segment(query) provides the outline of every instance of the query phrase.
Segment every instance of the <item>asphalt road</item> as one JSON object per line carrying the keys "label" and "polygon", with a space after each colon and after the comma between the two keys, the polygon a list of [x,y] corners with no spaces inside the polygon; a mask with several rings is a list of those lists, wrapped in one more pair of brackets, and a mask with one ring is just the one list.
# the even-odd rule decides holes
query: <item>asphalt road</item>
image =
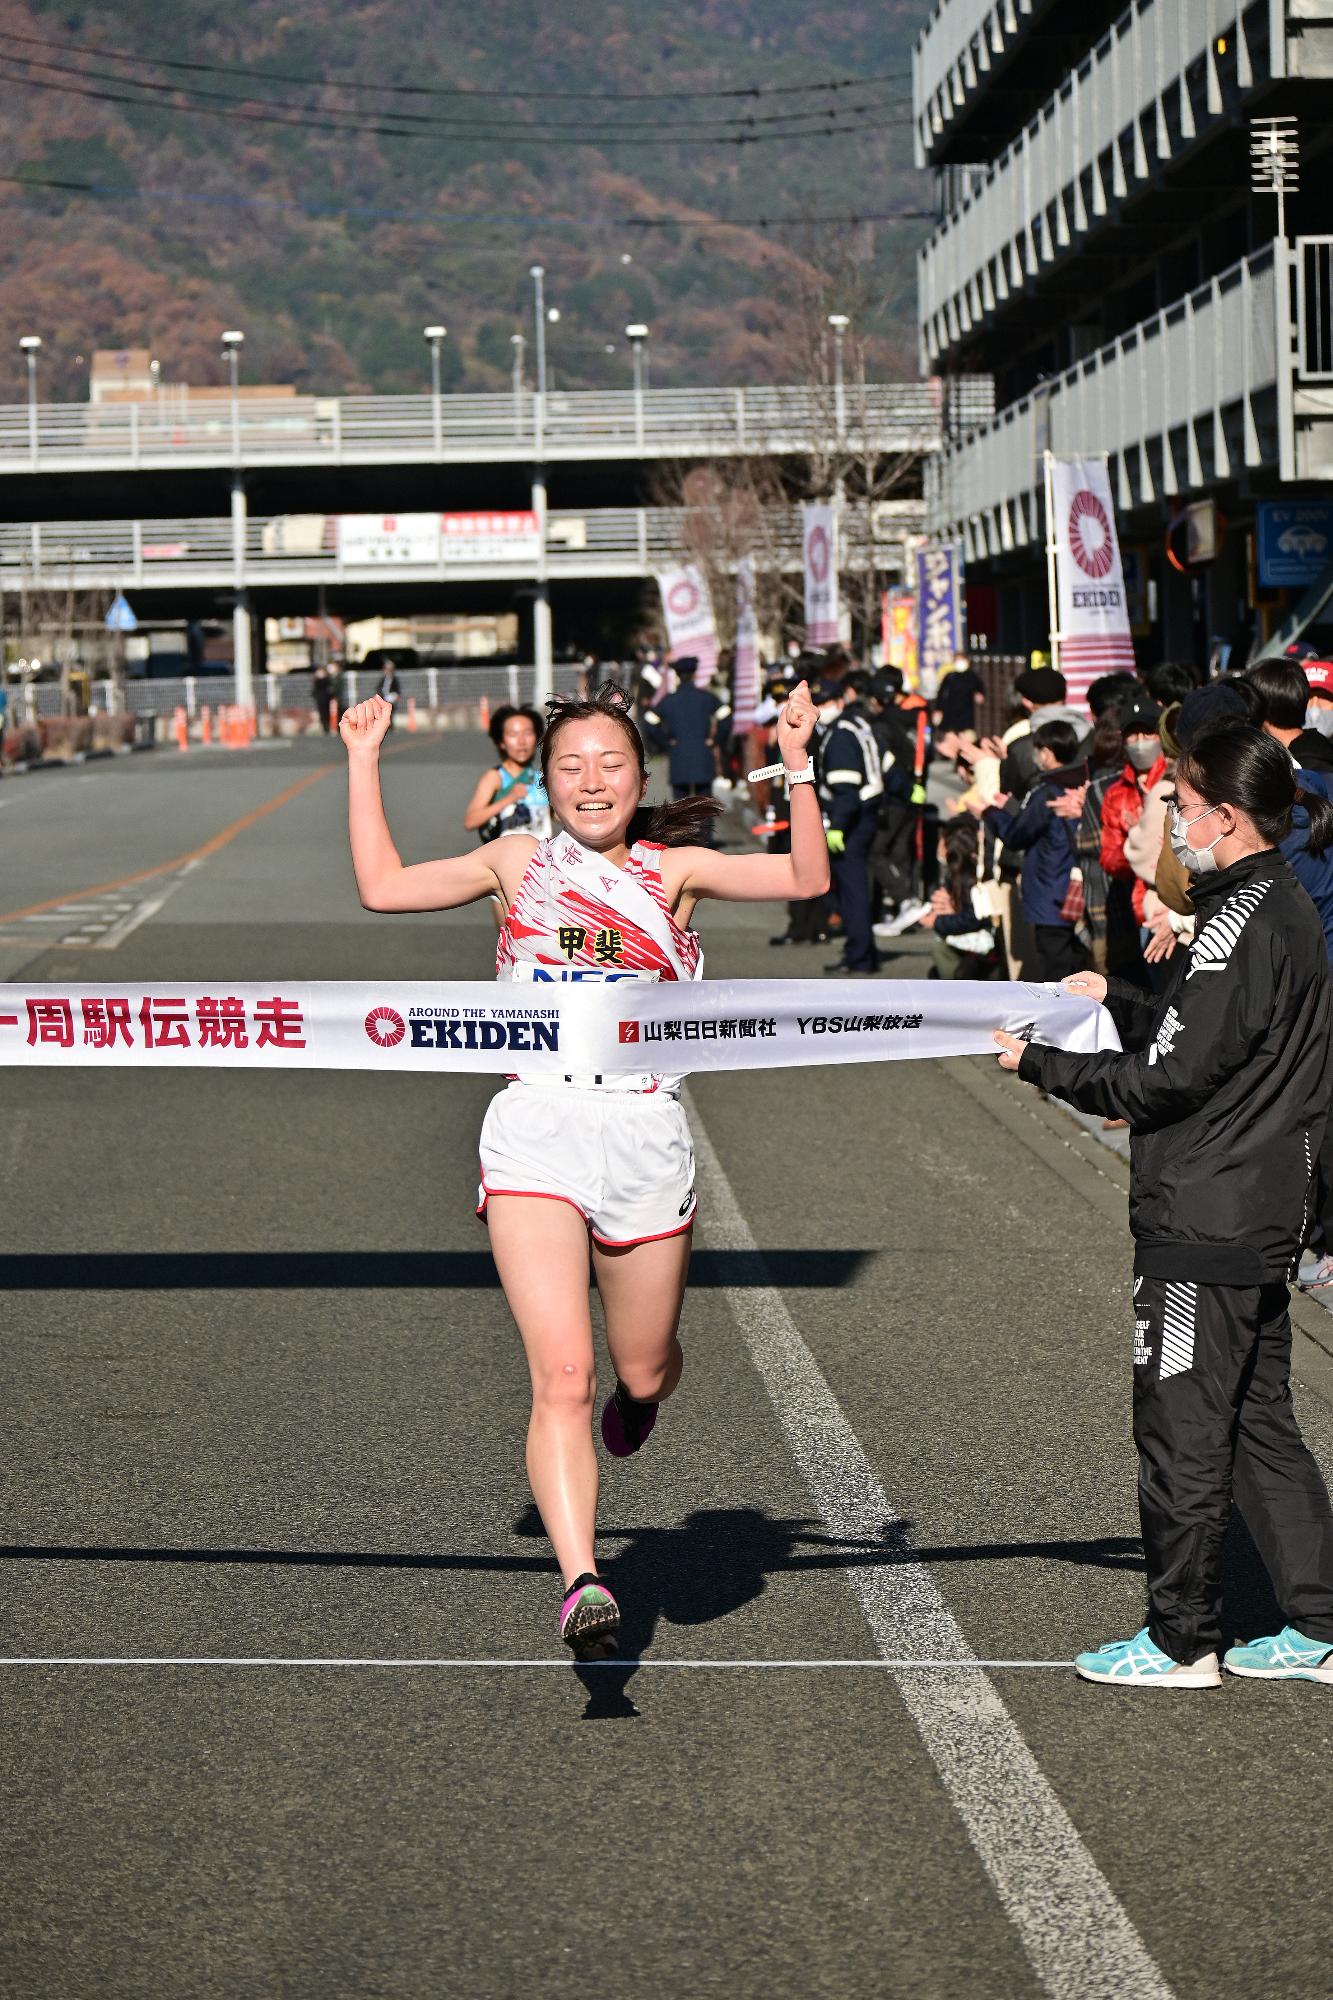
{"label": "asphalt road", "polygon": [[[5,1291],[0,1656],[460,1662],[454,1665],[1,1666],[0,1992],[27,2000],[330,2000],[353,1995],[949,1996],[1321,1995],[1330,1991],[1330,1697],[1320,1688],[1231,1683],[1221,1693],[1150,1697],[1089,1688],[1058,1665],[886,1666],[885,1659],[1056,1662],[1142,1622],[1129,1413],[1132,1332],[1122,1168],[1053,1109],[981,1061],[702,1077],[691,1088],[703,1196],[682,1389],[638,1459],[605,1465],[603,1535],[633,1663],[603,1670],[505,1664],[553,1658],[558,1582],[524,1488],[525,1370],[472,1213],[486,1080],[0,1071],[0,1275]],[[236,754],[162,753],[0,785],[0,976],[13,980],[486,976],[492,931],[484,912],[395,919],[363,914],[351,890],[337,746],[301,743]],[[385,785],[405,853],[448,851],[485,745],[476,737],[400,740]],[[768,950],[769,910],[706,912],[709,969],[726,976],[812,970],[826,953]],[[1297,1339],[1300,1414],[1325,1467],[1333,1469],[1333,1360],[1304,1332]],[[1241,1529],[1228,1544],[1228,1623],[1245,1636],[1276,1623],[1268,1586]],[[926,969],[910,943],[889,972]]]}

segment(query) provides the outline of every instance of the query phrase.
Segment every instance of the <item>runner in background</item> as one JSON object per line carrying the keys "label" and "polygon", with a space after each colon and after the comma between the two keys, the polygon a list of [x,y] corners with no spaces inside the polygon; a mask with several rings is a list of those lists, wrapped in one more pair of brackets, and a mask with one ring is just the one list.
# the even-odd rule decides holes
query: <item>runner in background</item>
{"label": "runner in background", "polygon": [[[482,844],[519,832],[543,839],[551,832],[549,804],[537,760],[538,749],[545,726],[535,710],[503,706],[492,717],[487,731],[500,754],[500,762],[481,776],[464,815],[464,830],[477,832]],[[490,898],[498,931],[503,919],[503,907],[498,898]]]}
{"label": "runner in background", "polygon": [[[600,1417],[603,1442],[618,1457],[640,1449],[680,1377],[683,1358],[677,1337],[695,1208],[693,1151],[676,1076],[648,1073],[623,1077],[571,1075],[561,1083],[514,1081],[492,1101],[481,1135],[481,1199],[498,1273],[526,1351],[533,1389],[526,1455],[531,1488],[563,1573],[560,1637],[581,1657],[612,1649],[621,1618],[613,1593],[598,1573],[595,1544],[598,1468],[591,1432],[597,1380],[588,1283],[598,1284],[616,1383]],[[553,700],[540,756],[557,831],[548,841],[517,834],[462,855],[405,867],[390,835],[380,789],[380,747],[389,725],[388,705],[375,698],[348,711],[340,726],[349,759],[349,832],[358,893],[368,910],[450,910],[496,895],[504,908],[496,975],[509,980],[675,980],[701,977],[702,951],[690,923],[701,900],[760,901],[819,895],[829,886],[828,853],[807,749],[816,715],[803,682],[784,705],[777,732],[791,792],[792,853],[735,857],[695,843],[718,809],[711,799],[688,798],[657,809],[643,839],[633,833],[647,787],[645,750],[624,697],[602,688],[590,698]]]}

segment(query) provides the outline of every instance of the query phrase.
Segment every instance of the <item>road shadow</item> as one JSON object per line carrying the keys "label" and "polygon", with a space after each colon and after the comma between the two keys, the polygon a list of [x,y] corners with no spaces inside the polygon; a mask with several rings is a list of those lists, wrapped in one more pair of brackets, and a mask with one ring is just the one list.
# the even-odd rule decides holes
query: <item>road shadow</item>
{"label": "road shadow", "polygon": [[[207,1251],[24,1253],[0,1255],[0,1289],[17,1293],[66,1291],[285,1290],[500,1289],[493,1261],[487,1249],[472,1251]],[[775,1285],[800,1289],[836,1289],[851,1284],[867,1260],[880,1253],[866,1249],[790,1248],[749,1251],[696,1249],[691,1258],[689,1282],[692,1289],[745,1288]]]}
{"label": "road shadow", "polygon": [[[602,1526],[601,1539],[615,1550],[601,1566],[622,1610],[621,1660],[573,1667],[588,1695],[584,1715],[587,1720],[633,1719],[638,1713],[629,1687],[664,1623],[679,1629],[699,1629],[726,1619],[764,1595],[773,1576],[923,1565],[931,1569],[958,1563],[1045,1561],[1083,1569],[1142,1572],[1144,1559],[1138,1537],[1057,1538],[915,1545],[910,1520],[887,1521],[875,1540],[831,1537],[808,1517],[780,1518],[753,1507],[697,1509],[672,1526]],[[374,1569],[549,1577],[554,1605],[558,1573],[535,1508],[529,1505],[513,1524],[512,1537],[542,1547],[491,1552],[389,1551],[55,1544],[0,1544],[0,1561]],[[1224,1547],[1224,1624],[1228,1640],[1277,1630],[1282,1622],[1266,1572],[1240,1515],[1235,1514]]]}

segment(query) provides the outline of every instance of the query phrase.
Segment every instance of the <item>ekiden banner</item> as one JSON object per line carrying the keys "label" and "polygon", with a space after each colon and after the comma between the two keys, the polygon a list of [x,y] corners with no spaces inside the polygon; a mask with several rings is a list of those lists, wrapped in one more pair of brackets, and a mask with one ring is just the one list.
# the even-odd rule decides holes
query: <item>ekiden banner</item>
{"label": "ekiden banner", "polygon": [[1108,470],[1104,458],[1061,458],[1048,453],[1045,460],[1048,546],[1052,580],[1052,659],[1066,679],[1069,705],[1085,709],[1088,686],[1102,674],[1135,671],[1134,648]]}
{"label": "ekiden banner", "polygon": [[563,976],[558,970],[522,983],[365,982],[9,986],[0,1002],[0,1066],[194,1068],[249,1072],[296,1068],[369,1071],[388,1075],[487,1072],[533,1080],[779,1067],[994,1053],[993,1029],[1083,1053],[1119,1046],[1109,1014],[1095,1003],[1043,985],[958,982],[775,980],[654,982],[634,973]]}
{"label": "ekiden banner", "polygon": [[838,557],[835,509],[828,503],[803,503],[802,508],[805,637],[807,646],[818,647],[837,645],[839,638],[839,604]]}
{"label": "ekiden banner", "polygon": [[710,679],[716,667],[719,647],[712,603],[706,578],[696,565],[686,565],[657,573],[670,659],[692,656],[699,661],[698,679],[701,684]]}

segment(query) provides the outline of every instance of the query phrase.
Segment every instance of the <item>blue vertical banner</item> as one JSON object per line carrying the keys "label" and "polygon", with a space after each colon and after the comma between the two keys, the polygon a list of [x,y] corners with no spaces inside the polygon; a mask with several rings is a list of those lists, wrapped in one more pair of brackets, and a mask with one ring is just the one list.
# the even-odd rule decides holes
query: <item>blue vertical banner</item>
{"label": "blue vertical banner", "polygon": [[932,699],[944,674],[952,665],[956,655],[966,649],[963,616],[961,551],[957,544],[925,543],[916,552],[919,660],[921,693]]}

